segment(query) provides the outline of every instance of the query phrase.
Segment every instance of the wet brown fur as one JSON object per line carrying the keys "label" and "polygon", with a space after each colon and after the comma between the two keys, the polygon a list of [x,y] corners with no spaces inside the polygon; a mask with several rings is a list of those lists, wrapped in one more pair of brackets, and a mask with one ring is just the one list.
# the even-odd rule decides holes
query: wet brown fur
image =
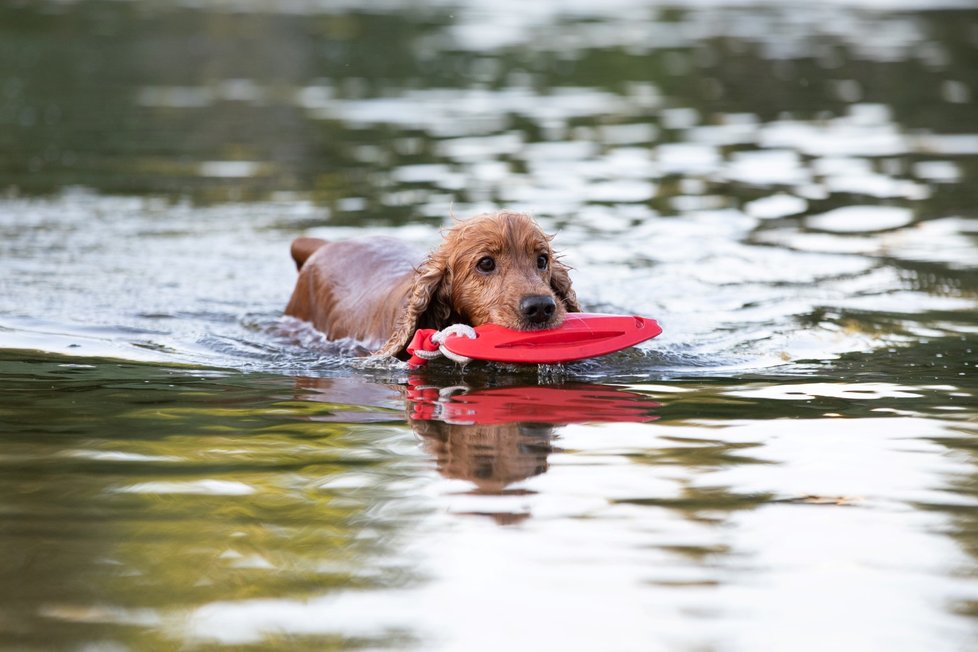
{"label": "wet brown fur", "polygon": [[[423,259],[400,241],[389,238],[330,242],[311,238],[299,238],[292,244],[292,254],[300,273],[285,314],[310,322],[330,339],[356,338],[382,355],[403,357],[408,343],[418,328],[443,328],[456,322],[477,326],[488,322],[519,330],[557,327],[569,311],[581,311],[566,266],[559,261],[551,246],[551,239],[527,214],[504,211],[462,220],[446,231],[440,246]],[[548,322],[533,325],[521,314],[520,303],[526,296],[553,296],[557,308]],[[478,262],[487,256],[494,259],[495,269],[488,273],[478,270]],[[538,268],[538,256],[547,256],[546,268]]]}

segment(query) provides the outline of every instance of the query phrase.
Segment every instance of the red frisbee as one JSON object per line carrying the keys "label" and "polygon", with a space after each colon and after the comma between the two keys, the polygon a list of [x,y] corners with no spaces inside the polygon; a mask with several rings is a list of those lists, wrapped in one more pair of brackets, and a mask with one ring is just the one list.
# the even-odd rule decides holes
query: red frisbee
{"label": "red frisbee", "polygon": [[[441,348],[453,354],[479,360],[512,363],[542,364],[568,362],[607,354],[635,345],[659,335],[663,331],[655,320],[637,316],[590,313],[568,313],[562,325],[553,329],[530,331],[511,330],[494,324],[487,324],[475,327],[476,338],[453,334],[447,335],[441,343]],[[413,344],[407,350],[413,354],[418,349],[431,349],[427,346]],[[415,366],[424,363],[411,359]],[[421,338],[427,340],[431,335]]]}

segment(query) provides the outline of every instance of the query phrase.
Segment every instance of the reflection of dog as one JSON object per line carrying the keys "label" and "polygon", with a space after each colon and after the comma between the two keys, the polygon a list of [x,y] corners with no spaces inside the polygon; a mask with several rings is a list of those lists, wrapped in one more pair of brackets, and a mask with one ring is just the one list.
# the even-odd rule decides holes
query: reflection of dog
{"label": "reflection of dog", "polygon": [[480,492],[500,492],[508,485],[544,472],[548,469],[547,457],[551,452],[555,426],[528,422],[486,423],[464,423],[440,421],[434,416],[419,418],[419,408],[432,402],[449,400],[450,391],[443,395],[434,387],[419,389],[412,386],[386,385],[355,377],[324,378],[298,377],[295,381],[296,397],[301,400],[327,404],[331,409],[313,413],[306,418],[314,421],[356,423],[390,421],[400,410],[406,410],[410,426],[422,439],[425,448],[435,459],[439,472],[447,478],[467,480],[475,484]]}
{"label": "reflection of dog", "polygon": [[518,331],[559,327],[567,311],[581,311],[565,265],[557,260],[548,237],[527,215],[511,212],[499,212],[461,221],[446,232],[441,246],[422,261],[401,242],[388,238],[330,242],[313,238],[299,238],[292,243],[292,254],[300,273],[285,313],[311,323],[330,339],[354,338],[385,355],[403,355],[415,331],[420,328],[441,329],[456,322],[475,326],[492,322]]}
{"label": "reflection of dog", "polygon": [[480,492],[493,493],[501,491],[511,484],[545,472],[548,467],[547,457],[552,451],[553,427],[549,425],[524,423],[494,424],[452,424],[436,421],[411,420],[411,424],[416,433],[423,437],[426,449],[433,455],[440,473],[447,478],[467,480],[475,484]]}
{"label": "reflection of dog", "polygon": [[592,384],[507,386],[487,388],[446,387],[442,388],[421,384],[421,377],[413,378],[406,391],[407,409],[412,429],[424,438],[426,448],[435,457],[439,471],[446,477],[467,480],[475,484],[480,492],[500,492],[511,484],[545,472],[548,467],[548,455],[554,450],[553,442],[559,424],[594,421],[613,422],[649,422],[658,418],[653,412],[662,405],[641,395],[614,387]]}
{"label": "reflection of dog", "polygon": [[[422,376],[412,377],[407,385],[388,385],[353,376],[334,378],[295,378],[296,398],[325,404],[328,409],[310,412],[309,420],[357,423],[397,420],[405,411],[408,423],[436,462],[438,471],[447,478],[465,480],[475,484],[477,494],[505,493],[510,485],[546,472],[549,467],[548,456],[556,450],[554,442],[561,424],[588,422],[648,422],[656,420],[655,410],[662,405],[643,395],[617,387],[595,384],[505,386],[485,388],[472,388],[461,386],[442,387],[426,384]],[[494,514],[496,520],[519,519],[526,514]]]}

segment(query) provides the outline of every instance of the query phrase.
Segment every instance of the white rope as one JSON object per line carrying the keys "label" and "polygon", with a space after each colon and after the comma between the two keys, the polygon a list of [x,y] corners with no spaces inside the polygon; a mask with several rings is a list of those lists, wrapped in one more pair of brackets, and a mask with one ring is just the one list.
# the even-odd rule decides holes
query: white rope
{"label": "white rope", "polygon": [[452,335],[465,337],[471,339],[477,339],[477,334],[473,327],[465,324],[453,324],[437,332],[430,337],[431,341],[439,345],[438,351],[415,351],[415,354],[427,360],[433,359],[442,355],[460,364],[465,365],[471,361],[471,358],[454,353],[445,348],[443,343],[447,337]]}
{"label": "white rope", "polygon": [[418,349],[413,352],[413,356],[414,355],[427,361],[435,359],[444,355],[440,350],[429,351]]}

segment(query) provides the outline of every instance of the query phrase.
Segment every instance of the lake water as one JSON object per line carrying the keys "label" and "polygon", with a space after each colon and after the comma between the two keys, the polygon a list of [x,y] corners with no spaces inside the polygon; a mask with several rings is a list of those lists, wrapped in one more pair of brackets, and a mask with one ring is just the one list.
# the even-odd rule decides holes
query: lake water
{"label": "lake water", "polygon": [[[978,3],[935,0],[608,2],[234,0],[50,1],[0,5],[0,586],[0,648],[15,650],[862,650],[964,650],[978,642]],[[504,207],[529,211],[555,236],[586,310],[654,316],[665,332],[633,350],[559,367],[433,364],[420,372],[358,364],[350,344],[332,343],[280,317],[296,277],[287,246],[300,233],[332,238],[388,234],[431,248],[450,219]]]}

